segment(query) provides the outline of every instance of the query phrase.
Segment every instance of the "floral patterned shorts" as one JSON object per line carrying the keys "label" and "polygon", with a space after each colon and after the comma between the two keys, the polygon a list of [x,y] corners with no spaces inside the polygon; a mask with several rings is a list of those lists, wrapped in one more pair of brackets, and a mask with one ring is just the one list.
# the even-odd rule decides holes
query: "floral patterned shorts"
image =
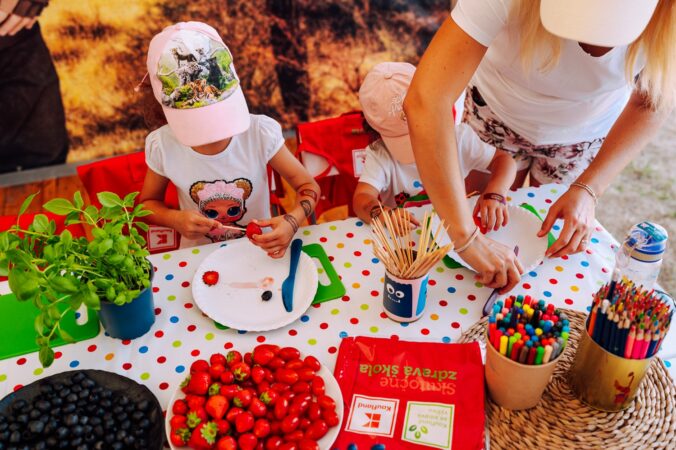
{"label": "floral patterned shorts", "polygon": [[587,168],[598,152],[605,138],[600,138],[567,145],[549,145],[539,146],[533,144],[508,127],[494,114],[481,96],[477,88],[470,85],[467,90],[464,105],[464,112],[462,121],[470,125],[483,141],[511,153],[516,161],[519,170],[530,169],[531,176],[541,184],[550,183],[570,184]]}

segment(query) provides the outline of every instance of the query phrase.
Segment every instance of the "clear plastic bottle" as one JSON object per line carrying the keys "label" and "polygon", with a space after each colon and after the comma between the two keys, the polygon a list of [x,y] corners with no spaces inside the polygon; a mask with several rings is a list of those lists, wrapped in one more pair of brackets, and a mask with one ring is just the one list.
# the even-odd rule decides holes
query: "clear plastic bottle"
{"label": "clear plastic bottle", "polygon": [[647,290],[654,289],[660,270],[664,253],[667,245],[668,233],[664,228],[657,224],[649,222],[642,222],[632,227],[617,253],[613,279],[617,281],[625,277]]}

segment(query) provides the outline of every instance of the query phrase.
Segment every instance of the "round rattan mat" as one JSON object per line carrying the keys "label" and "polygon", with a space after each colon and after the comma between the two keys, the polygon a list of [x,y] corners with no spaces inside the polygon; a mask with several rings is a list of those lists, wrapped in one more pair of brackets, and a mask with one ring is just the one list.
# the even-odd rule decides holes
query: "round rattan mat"
{"label": "round rattan mat", "polygon": [[[568,346],[555,370],[553,377],[537,407],[521,411],[510,411],[493,404],[487,393],[486,411],[490,437],[490,447],[497,450],[534,449],[605,449],[629,449],[633,450],[654,449],[676,449],[676,388],[661,359],[655,357],[633,403],[626,410],[617,412],[606,412],[593,409],[576,398],[567,381],[567,373],[572,363],[580,334],[583,330],[586,314],[577,311],[565,310],[571,321],[571,333]],[[486,317],[464,332],[458,342],[484,341]]]}

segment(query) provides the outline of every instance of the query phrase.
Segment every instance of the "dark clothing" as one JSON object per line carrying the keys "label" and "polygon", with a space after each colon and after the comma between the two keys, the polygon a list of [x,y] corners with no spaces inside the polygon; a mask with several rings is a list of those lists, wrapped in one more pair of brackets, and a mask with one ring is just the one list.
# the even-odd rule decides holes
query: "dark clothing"
{"label": "dark clothing", "polygon": [[0,109],[0,173],[65,162],[68,149],[68,140],[65,125],[65,118],[58,77],[48,49],[42,37],[38,23],[30,29],[24,29],[13,37],[0,37],[0,98],[2,102]]}

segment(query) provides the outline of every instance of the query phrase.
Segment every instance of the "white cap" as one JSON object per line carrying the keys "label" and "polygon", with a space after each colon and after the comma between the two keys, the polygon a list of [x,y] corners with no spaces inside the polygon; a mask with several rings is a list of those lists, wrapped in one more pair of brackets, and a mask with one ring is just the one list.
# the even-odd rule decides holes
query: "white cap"
{"label": "white cap", "polygon": [[563,38],[598,46],[611,47],[628,45],[637,39],[646,27],[655,10],[658,0],[541,0],[540,14],[543,27],[553,34]]}

